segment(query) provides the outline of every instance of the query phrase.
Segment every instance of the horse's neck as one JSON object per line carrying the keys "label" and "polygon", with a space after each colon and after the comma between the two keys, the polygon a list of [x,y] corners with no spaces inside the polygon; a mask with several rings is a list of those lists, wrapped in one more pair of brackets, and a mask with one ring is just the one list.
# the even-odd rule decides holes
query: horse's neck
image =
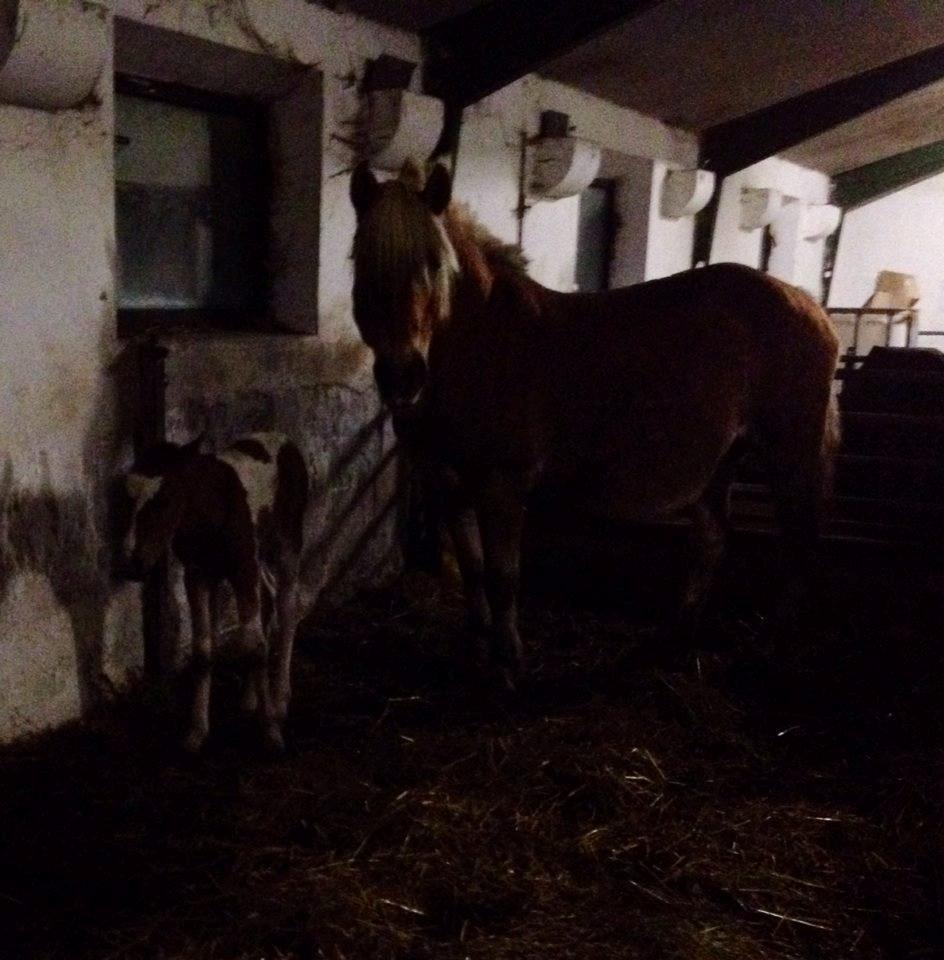
{"label": "horse's neck", "polygon": [[474,219],[465,207],[461,206],[457,210],[450,208],[445,219],[446,233],[454,248],[460,269],[460,282],[468,292],[470,287],[479,294],[482,303],[488,302],[496,294],[496,285],[501,285],[504,293],[520,306],[516,312],[522,316],[544,312],[548,290],[529,277],[525,258],[519,248],[498,238]]}
{"label": "horse's neck", "polygon": [[[445,231],[455,253],[459,271],[458,280],[460,284],[479,294],[486,301],[491,293],[495,278],[494,270],[483,242],[486,236],[484,229],[474,222],[463,208],[451,206],[444,218]],[[452,297],[456,296],[455,284]]]}

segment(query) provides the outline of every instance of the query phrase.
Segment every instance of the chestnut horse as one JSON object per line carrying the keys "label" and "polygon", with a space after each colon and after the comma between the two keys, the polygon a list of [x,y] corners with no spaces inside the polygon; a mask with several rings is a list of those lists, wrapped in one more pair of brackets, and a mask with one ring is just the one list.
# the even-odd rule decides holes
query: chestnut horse
{"label": "chestnut horse", "polygon": [[491,634],[493,656],[510,686],[523,663],[515,610],[525,498],[540,483],[569,489],[582,505],[609,517],[645,520],[686,511],[692,518],[702,557],[686,589],[683,608],[693,621],[704,600],[723,543],[728,493],[737,452],[750,440],[766,459],[784,537],[806,561],[817,540],[820,507],[839,431],[831,387],[838,356],[838,343],[825,311],[804,292],[749,267],[723,263],[618,290],[595,293],[557,293],[528,278],[520,253],[488,234],[464,208],[451,203],[451,179],[443,166],[434,167],[425,186],[419,168],[408,162],[398,178],[381,184],[363,164],[352,174],[351,197],[358,218],[354,246],[354,317],[362,337],[375,355],[375,379],[398,427],[437,469],[445,491],[445,506],[474,624]]}

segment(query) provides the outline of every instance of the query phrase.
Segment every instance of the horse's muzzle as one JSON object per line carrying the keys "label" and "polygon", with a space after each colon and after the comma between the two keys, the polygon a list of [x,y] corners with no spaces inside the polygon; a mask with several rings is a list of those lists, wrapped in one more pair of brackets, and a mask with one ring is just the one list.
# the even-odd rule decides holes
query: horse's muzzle
{"label": "horse's muzzle", "polygon": [[377,358],[374,365],[374,376],[382,399],[394,410],[406,407],[413,403],[425,384],[427,376],[427,363],[418,351],[414,351],[405,361],[391,361],[381,357]]}

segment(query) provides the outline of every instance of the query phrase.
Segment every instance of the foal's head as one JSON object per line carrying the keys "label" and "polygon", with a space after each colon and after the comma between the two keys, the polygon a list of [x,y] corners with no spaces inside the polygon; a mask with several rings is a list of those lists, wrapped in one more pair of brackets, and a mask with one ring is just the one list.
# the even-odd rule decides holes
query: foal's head
{"label": "foal's head", "polygon": [[353,252],[355,274],[353,296],[355,321],[366,344],[372,348],[375,356],[375,376],[382,398],[394,408],[413,403],[425,383],[429,348],[435,326],[447,317],[450,308],[453,282],[458,270],[456,254],[441,221],[451,196],[451,181],[446,169],[437,164],[424,186],[420,169],[408,161],[397,179],[380,183],[364,163],[355,169],[351,183],[351,199],[358,217]]}
{"label": "foal's head", "polygon": [[198,455],[202,436],[184,446],[171,443],[160,443],[143,455],[126,478],[126,489],[133,502],[133,515],[129,529],[122,546],[121,571],[129,579],[141,579],[157,562],[166,551],[176,531],[183,507],[187,481],[186,469]]}

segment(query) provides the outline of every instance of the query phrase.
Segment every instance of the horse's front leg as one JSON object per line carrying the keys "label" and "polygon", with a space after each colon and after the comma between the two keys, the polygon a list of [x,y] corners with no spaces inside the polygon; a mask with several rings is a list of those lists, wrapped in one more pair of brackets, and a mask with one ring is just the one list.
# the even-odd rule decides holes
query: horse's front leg
{"label": "horse's front leg", "polygon": [[485,568],[479,522],[472,501],[465,488],[454,474],[450,472],[439,483],[441,507],[444,521],[451,537],[462,580],[467,609],[469,626],[475,634],[484,635],[490,627],[491,617],[485,586]]}
{"label": "horse's front leg", "polygon": [[517,598],[520,576],[520,553],[524,514],[521,484],[511,475],[502,474],[491,477],[481,490],[478,499],[477,509],[484,559],[485,589],[491,614],[492,638],[492,652],[503,681],[510,690],[514,689],[524,667],[523,651],[517,625]]}

